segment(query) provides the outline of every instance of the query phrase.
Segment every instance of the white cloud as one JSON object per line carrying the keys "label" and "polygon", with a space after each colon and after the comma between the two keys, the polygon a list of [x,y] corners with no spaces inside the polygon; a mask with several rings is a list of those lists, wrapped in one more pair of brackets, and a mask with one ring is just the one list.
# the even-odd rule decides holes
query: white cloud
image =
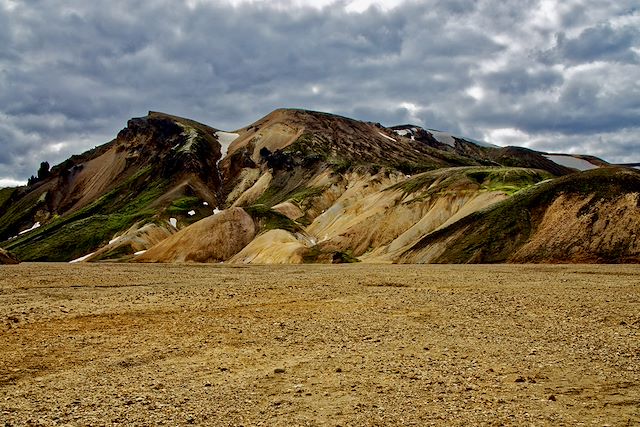
{"label": "white cloud", "polygon": [[13,187],[26,185],[26,179],[25,181],[17,180],[7,178],[4,178],[0,179],[0,188],[9,187]]}

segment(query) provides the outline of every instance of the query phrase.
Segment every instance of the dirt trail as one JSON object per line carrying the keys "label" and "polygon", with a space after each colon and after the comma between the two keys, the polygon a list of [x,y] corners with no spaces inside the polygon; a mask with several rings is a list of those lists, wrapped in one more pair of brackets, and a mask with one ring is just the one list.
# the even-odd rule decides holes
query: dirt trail
{"label": "dirt trail", "polygon": [[213,265],[22,264],[0,267],[0,419],[3,425],[453,425],[640,425],[640,266],[498,266],[322,265],[229,267]]}

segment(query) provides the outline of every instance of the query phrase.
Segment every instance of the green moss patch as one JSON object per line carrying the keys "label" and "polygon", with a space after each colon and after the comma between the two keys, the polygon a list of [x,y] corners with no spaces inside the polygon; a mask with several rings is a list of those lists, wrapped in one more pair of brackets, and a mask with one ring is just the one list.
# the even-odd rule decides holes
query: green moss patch
{"label": "green moss patch", "polygon": [[198,197],[194,197],[186,196],[172,201],[171,205],[167,208],[166,213],[174,215],[183,215],[187,213],[187,212],[200,206],[201,202]]}
{"label": "green moss patch", "polygon": [[261,232],[277,229],[282,229],[294,233],[302,231],[302,227],[297,223],[286,216],[276,211],[272,210],[269,206],[262,204],[258,204],[243,208],[259,225]]}
{"label": "green moss patch", "polygon": [[406,195],[421,193],[425,196],[451,191],[466,190],[491,191],[502,191],[508,194],[512,195],[521,190],[532,186],[539,182],[552,178],[550,174],[544,171],[534,169],[499,167],[461,167],[441,169],[420,174],[388,188],[388,190],[402,190]]}

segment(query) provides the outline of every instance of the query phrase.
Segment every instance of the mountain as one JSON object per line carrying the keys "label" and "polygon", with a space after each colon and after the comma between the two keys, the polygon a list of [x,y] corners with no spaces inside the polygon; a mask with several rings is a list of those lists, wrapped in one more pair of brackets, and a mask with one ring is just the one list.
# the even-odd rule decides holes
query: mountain
{"label": "mountain", "polygon": [[626,168],[603,168],[591,170],[542,183],[519,193],[485,210],[476,212],[459,221],[422,238],[398,258],[398,262],[421,263],[566,262],[576,263],[593,262],[599,263],[624,262],[638,263],[640,259],[640,172]]}
{"label": "mountain", "polygon": [[321,262],[636,262],[638,254],[636,234],[625,230],[635,230],[640,170],[615,167],[596,157],[545,153],[518,147],[500,147],[436,130],[407,125],[390,127],[320,112],[281,108],[250,125],[229,133],[183,118],[155,112],[130,121],[114,140],[49,169],[43,168],[27,187],[0,189],[0,245],[27,261],[100,261],[278,263]]}
{"label": "mountain", "polygon": [[20,262],[19,261],[14,255],[9,252],[5,251],[4,249],[0,248],[0,265],[5,264],[17,264]]}
{"label": "mountain", "polygon": [[[221,156],[216,130],[192,121],[152,111],[148,116],[131,120],[113,141],[67,160],[51,169],[46,178],[33,182],[30,186],[13,189],[3,189],[0,198],[0,240],[10,239],[4,246],[12,249],[23,260],[67,261],[92,252],[111,241],[110,248],[104,255],[106,259],[146,249],[177,229],[159,219],[165,214],[171,214],[182,224],[187,225],[212,212],[201,207],[201,200],[216,208],[219,202],[221,181],[216,165]],[[115,236],[124,233],[123,238],[114,243]],[[191,209],[197,212],[193,217],[186,215]]]}

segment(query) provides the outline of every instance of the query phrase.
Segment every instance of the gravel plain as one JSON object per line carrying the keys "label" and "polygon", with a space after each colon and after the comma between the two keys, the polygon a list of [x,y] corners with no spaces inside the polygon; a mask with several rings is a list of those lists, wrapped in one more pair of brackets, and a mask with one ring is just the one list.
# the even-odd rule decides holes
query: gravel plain
{"label": "gravel plain", "polygon": [[640,266],[592,265],[316,265],[230,267],[222,265],[170,264],[24,264],[0,267],[0,427],[31,425],[138,425],[261,425],[304,426],[419,425],[640,426]]}

